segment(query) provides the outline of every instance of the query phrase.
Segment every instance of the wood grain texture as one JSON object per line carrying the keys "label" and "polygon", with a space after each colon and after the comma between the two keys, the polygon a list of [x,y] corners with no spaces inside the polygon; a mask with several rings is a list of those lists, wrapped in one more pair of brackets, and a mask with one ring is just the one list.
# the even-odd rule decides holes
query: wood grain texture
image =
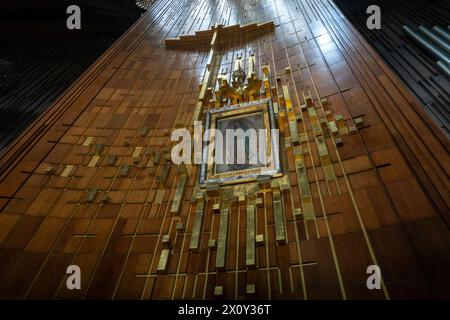
{"label": "wood grain texture", "polygon": [[[260,298],[326,299],[449,298],[450,239],[448,142],[393,73],[339,12],[332,2],[322,0],[300,1],[223,1],[218,4],[203,0],[160,0],[1,156],[0,163],[0,297],[25,298],[229,299]],[[275,22],[275,31],[255,38],[232,41],[222,49],[219,68],[229,68],[236,54],[247,60],[249,51],[255,53],[259,75],[264,64],[270,67],[271,82],[279,94],[287,83],[294,112],[303,116],[297,123],[301,154],[286,143],[282,146],[284,174],[289,188],[279,188],[283,219],[286,241],[277,243],[273,189],[270,183],[260,185],[256,200],[251,200],[255,210],[255,235],[263,235],[263,241],[255,246],[255,269],[246,268],[246,214],[250,199],[228,199],[228,228],[224,268],[215,270],[216,249],[208,246],[209,240],[218,240],[220,215],[213,213],[214,204],[224,200],[224,194],[204,198],[204,214],[196,251],[189,250],[198,203],[195,199],[198,166],[186,166],[187,181],[178,212],[171,212],[179,180],[178,168],[166,159],[171,146],[170,133],[177,127],[190,127],[208,55],[205,51],[168,50],[161,46],[162,41],[209,28],[217,23],[227,25]],[[319,121],[326,118],[326,111],[342,115],[346,127],[355,127],[354,133],[342,133],[343,145],[339,148]],[[377,263],[383,272],[384,290],[369,291],[366,287],[366,267]],[[82,271],[82,291],[67,290],[65,268],[70,264],[78,264]],[[170,249],[164,273],[157,273],[161,252]],[[312,116],[300,106],[313,103],[316,115]],[[306,172],[299,183],[296,173],[300,162]],[[223,286],[223,296],[214,296],[215,286]],[[247,284],[255,284],[255,294],[247,294]],[[304,199],[302,184],[308,184],[309,196]],[[99,190],[88,202],[88,190]],[[288,138],[290,124],[285,122],[283,130]],[[63,174],[68,164],[74,166],[70,174]],[[357,127],[354,118],[362,117],[363,125]],[[320,151],[316,133],[321,132]],[[161,241],[168,234],[171,242]],[[92,157],[100,157],[93,166]],[[114,154],[116,161],[106,161]]]}

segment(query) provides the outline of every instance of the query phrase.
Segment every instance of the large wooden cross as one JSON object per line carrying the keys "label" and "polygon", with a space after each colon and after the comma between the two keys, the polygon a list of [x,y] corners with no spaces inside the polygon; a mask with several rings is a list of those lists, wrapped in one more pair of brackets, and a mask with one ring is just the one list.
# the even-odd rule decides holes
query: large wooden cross
{"label": "large wooden cross", "polygon": [[241,37],[245,37],[257,35],[273,31],[275,27],[273,21],[269,21],[261,24],[254,23],[241,26],[239,25],[225,26],[218,24],[206,30],[197,31],[192,35],[183,35],[177,38],[167,38],[164,42],[167,49],[200,49],[203,47],[213,46],[232,40],[238,39]]}
{"label": "large wooden cross", "polygon": [[203,107],[207,90],[213,76],[212,67],[216,54],[220,45],[226,43],[231,40],[235,40],[244,37],[256,36],[262,34],[274,31],[275,26],[273,21],[269,21],[261,24],[254,23],[241,26],[239,25],[225,26],[217,24],[210,29],[198,31],[192,35],[183,35],[177,38],[171,38],[165,39],[164,44],[167,49],[175,49],[190,50],[194,49],[201,50],[210,50],[207,61],[207,65],[194,111],[192,123],[199,120]]}

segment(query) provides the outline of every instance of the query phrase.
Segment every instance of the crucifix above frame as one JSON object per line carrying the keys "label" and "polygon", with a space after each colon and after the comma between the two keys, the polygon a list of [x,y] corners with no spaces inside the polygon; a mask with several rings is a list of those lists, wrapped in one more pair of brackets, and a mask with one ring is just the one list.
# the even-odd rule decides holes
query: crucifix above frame
{"label": "crucifix above frame", "polygon": [[[192,120],[192,124],[200,119],[204,106],[208,102],[210,109],[206,112],[205,129],[209,132],[213,130],[225,133],[229,128],[247,130],[252,129],[265,132],[254,141],[245,144],[258,144],[258,150],[263,147],[264,157],[263,164],[258,162],[250,164],[228,162],[211,165],[211,159],[217,160],[216,156],[209,153],[218,151],[214,142],[210,144],[205,137],[193,137],[204,141],[203,149],[194,156],[203,159],[200,180],[200,186],[205,187],[210,184],[224,184],[239,183],[254,180],[262,176],[276,177],[281,174],[278,145],[278,133],[275,140],[272,136],[273,130],[277,130],[274,108],[272,100],[268,66],[263,66],[262,78],[258,77],[256,69],[256,57],[251,52],[246,62],[248,68],[244,71],[244,61],[241,55],[237,55],[233,63],[231,72],[219,72],[214,66],[220,65],[221,56],[223,47],[231,42],[244,38],[246,39],[274,31],[275,26],[272,20],[262,24],[236,25],[227,27],[217,24],[208,30],[198,31],[193,35],[184,35],[174,39],[166,39],[164,43],[167,49],[202,50],[209,49],[205,71],[198,98],[195,107]],[[237,154],[234,150],[228,150],[228,146],[224,149],[219,150],[228,157],[230,152]],[[255,160],[250,151],[246,150],[243,154],[249,159]],[[215,139],[216,135],[207,137]],[[256,158],[260,159],[259,153]],[[260,137],[264,138],[262,143]]]}
{"label": "crucifix above frame", "polygon": [[[167,49],[190,50],[194,49],[201,50],[209,50],[206,67],[195,108],[192,120],[192,124],[199,119],[206,99],[208,88],[210,86],[213,75],[212,68],[221,44],[223,44],[230,40],[235,40],[244,37],[256,36],[272,32],[274,31],[275,27],[273,20],[260,24],[255,23],[242,26],[239,25],[225,26],[217,24],[208,30],[197,31],[194,35],[183,35],[177,38],[171,38],[165,39],[164,44]],[[229,87],[227,82],[223,80],[222,84],[228,89]],[[249,82],[249,87],[255,87],[253,80]],[[236,94],[235,90],[230,89],[228,94]],[[239,81],[243,81],[239,77],[235,77]],[[224,77],[218,77],[219,81]],[[253,77],[250,72],[249,77]]]}

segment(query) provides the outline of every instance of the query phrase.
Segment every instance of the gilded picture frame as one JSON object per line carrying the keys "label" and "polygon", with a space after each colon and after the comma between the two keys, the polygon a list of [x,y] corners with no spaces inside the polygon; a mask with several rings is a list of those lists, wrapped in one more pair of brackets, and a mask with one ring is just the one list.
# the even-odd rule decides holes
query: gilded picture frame
{"label": "gilded picture frame", "polygon": [[[264,99],[233,105],[226,106],[221,108],[207,110],[205,117],[205,129],[212,129],[205,132],[203,139],[203,162],[201,166],[199,181],[200,187],[206,187],[209,185],[224,185],[249,182],[257,180],[260,177],[279,177],[282,173],[280,164],[279,145],[279,136],[271,131],[277,129],[276,124],[273,104],[271,99]],[[214,161],[215,139],[214,135],[215,129],[220,129],[220,122],[231,122],[236,121],[235,126],[242,125],[243,122],[249,124],[254,123],[258,126],[256,129],[265,129],[266,148],[265,153],[268,159],[267,164],[248,166],[244,165],[242,169],[216,170],[217,165]],[[255,121],[255,119],[262,119],[259,121]],[[246,128],[241,128],[245,131]]]}

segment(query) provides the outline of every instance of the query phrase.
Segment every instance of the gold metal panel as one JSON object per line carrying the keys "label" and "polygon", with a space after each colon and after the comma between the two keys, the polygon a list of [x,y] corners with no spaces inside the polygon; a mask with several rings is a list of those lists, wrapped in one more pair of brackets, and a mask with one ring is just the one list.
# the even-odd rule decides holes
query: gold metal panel
{"label": "gold metal panel", "polygon": [[149,130],[149,127],[145,126],[143,127],[139,130],[139,134],[141,137],[145,137],[147,134]]}
{"label": "gold metal panel", "polygon": [[255,58],[254,56],[250,56],[248,59],[248,74],[247,72],[248,77],[252,77],[254,75],[255,71]]}
{"label": "gold metal panel", "polygon": [[85,146],[90,146],[92,143],[94,138],[92,137],[86,137],[86,138],[82,145]]}
{"label": "gold metal panel", "polygon": [[246,266],[250,267],[251,266],[255,266],[256,262],[255,238],[255,206],[256,205],[252,204],[247,206],[246,219]]}
{"label": "gold metal panel", "polygon": [[216,247],[216,240],[214,239],[209,239],[208,242],[208,247],[212,249]]}
{"label": "gold metal panel", "polygon": [[301,195],[304,200],[306,199],[310,199],[311,195],[310,192],[309,183],[307,175],[306,168],[303,163],[300,163],[300,161],[296,160],[296,168],[298,184],[299,186]]}
{"label": "gold metal panel", "polygon": [[330,121],[328,124],[329,127],[331,132],[334,136],[339,134],[339,131],[337,125],[335,121]]}
{"label": "gold metal panel", "polygon": [[325,143],[322,137],[318,137],[317,140],[317,144],[319,155],[322,159],[322,157],[326,157],[328,155],[328,151]]}
{"label": "gold metal panel", "polygon": [[303,214],[301,208],[295,208],[294,211],[294,217],[298,218],[298,219],[302,217]]}
{"label": "gold metal panel", "polygon": [[286,235],[284,221],[283,213],[283,209],[280,191],[278,190],[274,190],[273,195],[273,207],[274,215],[275,229],[276,241],[279,243],[285,243],[286,241]]}
{"label": "gold metal panel", "polygon": [[161,252],[160,258],[158,264],[157,271],[160,272],[165,271],[167,267],[168,260],[170,251],[170,249],[163,249]]}
{"label": "gold metal panel", "polygon": [[118,176],[121,177],[125,177],[127,176],[130,169],[130,165],[128,164],[124,164],[126,165],[121,166],[121,168],[120,168]]}
{"label": "gold metal panel", "polygon": [[87,192],[87,197],[86,202],[91,203],[94,201],[98,191],[98,188],[90,188]]}
{"label": "gold metal panel", "polygon": [[45,170],[45,174],[52,175],[55,173],[55,167],[52,166],[48,166]]}
{"label": "gold metal panel", "polygon": [[307,110],[311,121],[316,120],[317,120],[317,113],[315,109],[313,108],[308,108]]}
{"label": "gold metal panel", "polygon": [[164,165],[161,175],[158,177],[157,178],[158,181],[162,181],[164,183],[166,181],[168,174],[170,170],[170,166],[171,166],[170,162],[166,162]]}
{"label": "gold metal panel", "polygon": [[339,135],[344,135],[350,132],[349,131],[349,130],[345,125],[344,128],[339,128]]}
{"label": "gold metal panel", "polygon": [[290,98],[288,85],[283,85],[282,90],[283,88],[283,95],[285,102],[287,114],[289,129],[290,130],[291,142],[293,144],[297,143],[299,141],[298,136],[297,120]]}
{"label": "gold metal panel", "polygon": [[156,203],[154,204],[161,204],[163,200],[165,192],[165,189],[159,189],[156,194],[154,202]]}
{"label": "gold metal panel", "polygon": [[201,231],[203,222],[204,214],[204,204],[203,200],[199,200],[198,202],[197,200],[196,217],[195,215],[194,221],[189,248],[191,250],[198,250],[199,246]]}
{"label": "gold metal panel", "polygon": [[161,155],[160,152],[156,151],[155,151],[153,155],[153,164],[156,165],[160,162]]}
{"label": "gold metal panel", "polygon": [[140,155],[143,149],[143,147],[135,147],[135,149],[132,155],[132,158],[138,158]]}
{"label": "gold metal panel", "polygon": [[303,208],[303,216],[305,220],[310,220],[315,218],[315,213],[313,205],[311,201],[309,199],[308,201],[304,201],[302,204]]}
{"label": "gold metal panel", "polygon": [[213,213],[220,213],[220,205],[219,203],[215,203],[214,205],[213,203]]}
{"label": "gold metal panel", "polygon": [[298,142],[299,141],[298,136],[297,122],[294,120],[289,120],[289,126],[291,137],[291,143],[294,144]]}
{"label": "gold metal panel", "polygon": [[221,211],[220,217],[220,221],[218,237],[216,256],[216,268],[219,269],[225,268],[226,252],[227,241],[228,227],[229,209],[224,207]]}
{"label": "gold metal panel", "polygon": [[95,167],[97,164],[100,158],[99,156],[93,156],[88,165],[88,167]]}
{"label": "gold metal panel", "polygon": [[322,166],[324,174],[327,181],[334,180],[335,178],[335,174],[333,166],[330,164]]}
{"label": "gold metal panel", "polygon": [[178,213],[179,211],[180,206],[184,194],[185,188],[187,181],[187,176],[188,175],[184,174],[180,176],[179,175],[179,179],[174,199],[172,205],[171,209],[171,213]]}
{"label": "gold metal panel", "polygon": [[259,244],[263,244],[264,242],[264,235],[262,234],[258,234],[260,235],[256,235],[256,243]]}
{"label": "gold metal panel", "polygon": [[246,287],[246,294],[255,294],[256,292],[256,288],[255,284],[247,284]]}
{"label": "gold metal panel", "polygon": [[61,172],[61,177],[69,177],[71,175],[74,168],[74,166],[72,165],[66,165],[66,166],[62,173]]}
{"label": "gold metal panel", "polygon": [[102,203],[108,203],[112,200],[111,199],[108,195],[107,193],[102,193],[100,196],[99,201]]}
{"label": "gold metal panel", "polygon": [[95,147],[95,153],[96,155],[100,155],[101,153],[104,149],[104,144],[96,144]]}
{"label": "gold metal panel", "polygon": [[117,159],[117,156],[113,154],[106,156],[106,163],[109,167],[110,166],[114,165]]}
{"label": "gold metal panel", "polygon": [[223,294],[223,286],[215,286],[214,289],[214,296],[222,296]]}
{"label": "gold metal panel", "polygon": [[180,222],[178,224],[177,222],[176,229],[178,231],[182,231],[184,228],[184,223]]}
{"label": "gold metal panel", "polygon": [[170,242],[170,235],[168,234],[164,234],[162,237],[161,242],[167,244]]}

